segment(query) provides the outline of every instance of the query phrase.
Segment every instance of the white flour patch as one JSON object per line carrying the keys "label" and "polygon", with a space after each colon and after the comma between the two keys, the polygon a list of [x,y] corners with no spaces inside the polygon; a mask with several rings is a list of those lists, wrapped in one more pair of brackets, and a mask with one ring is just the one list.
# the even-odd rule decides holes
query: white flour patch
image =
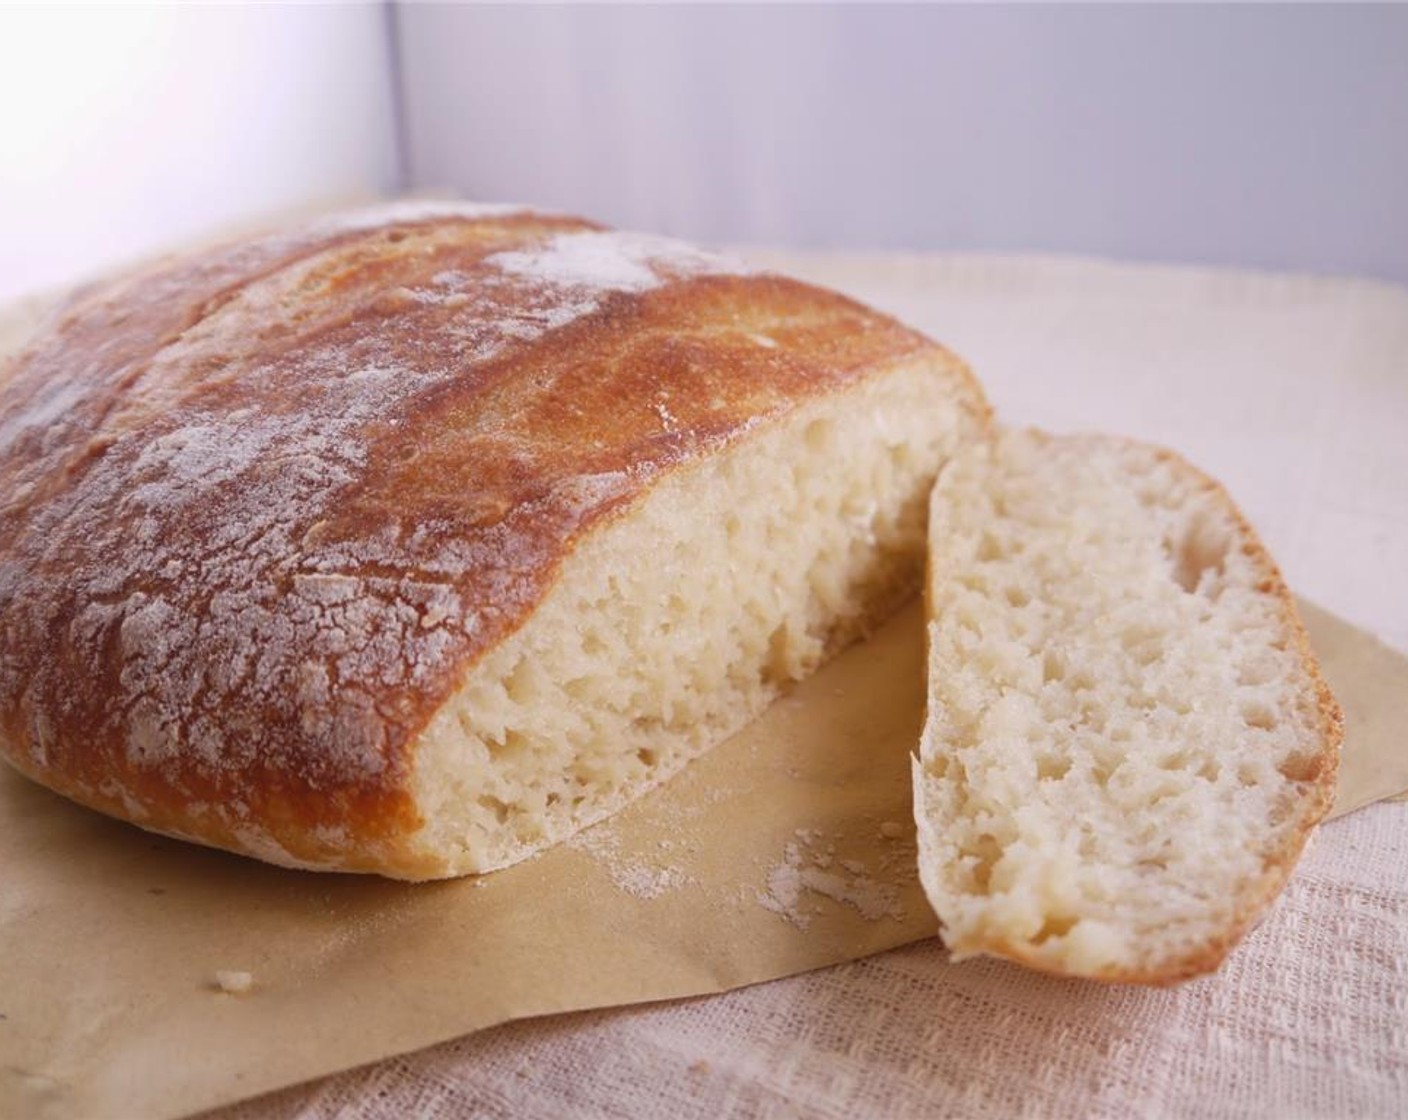
{"label": "white flour patch", "polygon": [[620,839],[611,828],[598,826],[580,833],[566,841],[567,846],[588,855],[606,871],[618,889],[634,897],[649,900],[691,884],[695,881],[678,867],[671,865],[659,865],[642,858],[623,855],[620,850]]}
{"label": "white flour patch", "polygon": [[642,238],[594,232],[560,233],[538,248],[497,253],[487,258],[486,263],[497,267],[506,273],[561,288],[580,289],[604,293],[615,291],[640,292],[660,286],[661,280],[650,266],[649,242]]}
{"label": "white flour patch", "polygon": [[235,995],[243,995],[251,991],[254,985],[254,977],[251,972],[240,970],[216,970],[214,978],[214,987],[223,993]]}
{"label": "white flour patch", "polygon": [[585,294],[648,291],[671,280],[711,274],[745,274],[751,270],[738,259],[710,253],[683,242],[656,236],[615,231],[585,231],[555,234],[540,245],[522,250],[504,251],[487,257],[484,262],[508,274],[558,289],[567,289]]}
{"label": "white flour patch", "polygon": [[806,930],[822,911],[821,897],[827,898],[850,907],[870,922],[884,919],[903,920],[904,912],[900,904],[898,887],[889,881],[872,877],[863,861],[850,859],[835,861],[835,845],[822,845],[820,835],[816,830],[803,829],[796,832],[798,839],[787,843],[783,859],[772,867],[767,876],[765,888],[756,892],[757,902],[799,929]]}

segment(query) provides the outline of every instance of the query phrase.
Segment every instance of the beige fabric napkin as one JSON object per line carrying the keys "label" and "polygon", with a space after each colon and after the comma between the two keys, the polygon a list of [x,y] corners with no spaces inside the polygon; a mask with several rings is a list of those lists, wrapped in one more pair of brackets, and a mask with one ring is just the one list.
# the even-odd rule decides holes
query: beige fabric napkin
{"label": "beige fabric napkin", "polygon": [[1408,804],[1373,805],[1326,827],[1273,912],[1214,976],[1170,990],[1120,989],[1052,978],[988,959],[952,965],[933,940],[798,977],[692,1001],[550,1018],[509,1025],[210,1115],[209,1120],[333,1120],[414,1116],[538,1116],[832,1118],[924,1116],[1082,1118],[1397,1118],[1408,1114]]}

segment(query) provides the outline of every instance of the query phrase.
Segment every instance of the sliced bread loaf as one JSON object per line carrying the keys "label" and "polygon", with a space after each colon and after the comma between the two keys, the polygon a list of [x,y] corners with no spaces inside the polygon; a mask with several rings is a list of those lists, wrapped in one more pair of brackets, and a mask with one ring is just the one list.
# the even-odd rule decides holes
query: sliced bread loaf
{"label": "sliced bread loaf", "polygon": [[961,360],[898,322],[841,296],[661,238],[611,231],[580,219],[470,203],[388,205],[157,264],[76,294],[0,378],[0,757],[65,796],[141,826],[288,865],[421,879],[500,869],[601,819],[668,779],[906,601],[922,582],[927,499],[939,466],[986,427],[987,403]]}
{"label": "sliced bread loaf", "polygon": [[1167,983],[1214,969],[1282,887],[1308,836],[1331,804],[1341,730],[1340,712],[1316,666],[1290,595],[1270,557],[1221,486],[1171,452],[1123,440],[1010,431],[950,462],[933,492],[930,527],[928,716],[914,773],[921,876],[955,959],[986,952],[1052,972],[1114,981]]}

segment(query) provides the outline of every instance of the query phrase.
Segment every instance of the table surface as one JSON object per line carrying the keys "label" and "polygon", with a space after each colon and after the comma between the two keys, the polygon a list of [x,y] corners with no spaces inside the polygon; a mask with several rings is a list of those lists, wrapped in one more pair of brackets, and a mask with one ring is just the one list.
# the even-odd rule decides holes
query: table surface
{"label": "table surface", "polygon": [[[952,965],[936,942],[715,997],[512,1024],[223,1110],[223,1120],[421,1115],[834,1116],[923,1114],[1081,1116],[1408,1116],[1408,804],[1370,806],[1324,828],[1281,901],[1218,974],[1171,990],[1126,989],[1052,979],[994,960]],[[1225,483],[1263,536],[1294,589],[1406,651],[1408,642],[1408,290],[1368,282],[1042,258],[803,254],[758,250],[746,254],[760,263],[845,290],[923,329],[970,360],[1005,423],[1124,433],[1175,447]]]}

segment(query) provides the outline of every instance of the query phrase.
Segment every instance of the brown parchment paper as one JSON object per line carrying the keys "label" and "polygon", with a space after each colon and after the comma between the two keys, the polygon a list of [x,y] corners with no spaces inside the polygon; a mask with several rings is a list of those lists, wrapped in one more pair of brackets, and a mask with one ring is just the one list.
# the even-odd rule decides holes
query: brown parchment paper
{"label": "brown parchment paper", "polygon": [[[513,1018],[720,991],[852,959],[932,935],[936,924],[914,877],[908,763],[922,717],[922,625],[917,604],[776,704],[756,723],[645,800],[565,846],[487,878],[421,886],[288,871],[153,836],[69,804],[0,767],[0,1117],[176,1116],[446,1039]],[[1348,715],[1339,813],[1408,788],[1408,761],[1398,729],[1408,718],[1408,660],[1330,614],[1303,603],[1314,645]],[[213,983],[216,970],[248,970],[255,984],[247,995],[225,995]]]}

